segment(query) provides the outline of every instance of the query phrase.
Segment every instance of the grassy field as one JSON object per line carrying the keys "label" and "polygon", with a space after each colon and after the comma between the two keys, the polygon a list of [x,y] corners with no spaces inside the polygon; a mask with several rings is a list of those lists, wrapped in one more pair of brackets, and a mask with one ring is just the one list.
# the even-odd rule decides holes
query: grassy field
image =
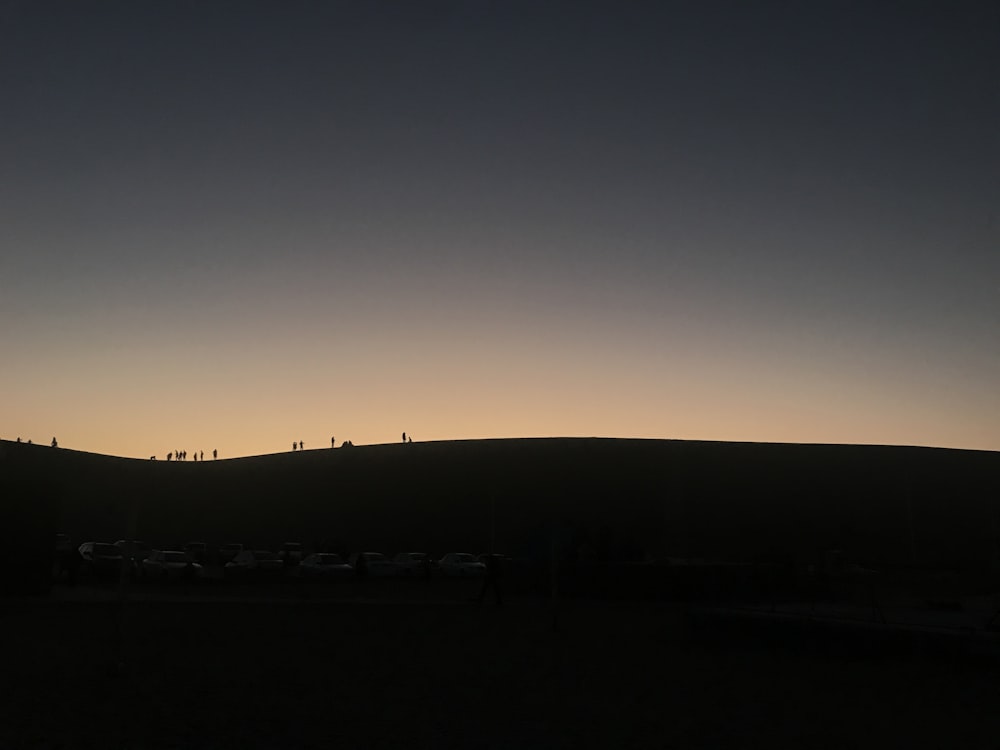
{"label": "grassy field", "polygon": [[[543,601],[521,601],[501,607],[458,601],[415,604],[389,600],[378,603],[132,603],[119,623],[116,605],[44,600],[6,602],[0,612],[4,651],[4,678],[0,683],[0,748],[565,748],[580,747],[995,748],[1000,731],[1000,676],[992,663],[816,648],[806,640],[793,643],[693,630],[677,607],[564,603],[555,630],[551,608]],[[120,625],[122,670],[108,669]]]}

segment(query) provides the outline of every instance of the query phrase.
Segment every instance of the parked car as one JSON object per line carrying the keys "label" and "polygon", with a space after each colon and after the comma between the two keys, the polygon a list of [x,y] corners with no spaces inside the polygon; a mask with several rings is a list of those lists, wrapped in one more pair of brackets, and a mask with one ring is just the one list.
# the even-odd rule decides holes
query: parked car
{"label": "parked car", "polygon": [[299,575],[305,579],[337,579],[351,576],[355,570],[338,555],[333,553],[313,553],[304,558],[299,567]]}
{"label": "parked car", "polygon": [[394,556],[392,562],[396,569],[396,574],[404,577],[423,576],[427,574],[430,561],[429,557],[426,553],[418,552],[401,552]]}
{"label": "parked car", "polygon": [[486,567],[483,563],[478,561],[472,554],[466,553],[448,553],[439,560],[438,566],[442,573],[451,577],[480,576],[485,573]]}
{"label": "parked car", "polygon": [[195,579],[203,576],[203,567],[183,551],[167,550],[157,550],[150,553],[141,564],[142,573],[144,578],[155,580],[174,580],[186,578]]}
{"label": "parked car", "polygon": [[87,573],[96,577],[113,577],[120,574],[122,562],[122,553],[120,547],[110,543],[90,542],[85,542],[77,549],[83,561],[84,568]]}
{"label": "parked car", "polygon": [[206,543],[197,541],[187,543],[184,547],[184,551],[193,561],[202,565],[206,564],[208,548]]}
{"label": "parked car", "polygon": [[283,569],[283,562],[277,553],[266,550],[243,550],[224,566],[224,575],[235,577],[241,576],[256,577],[279,575]]}
{"label": "parked car", "polygon": [[360,576],[383,577],[395,575],[395,565],[386,558],[382,553],[374,552],[363,552],[361,553],[353,553],[350,558],[349,562],[356,574]]}
{"label": "parked car", "polygon": [[222,545],[219,549],[219,562],[225,564],[235,559],[235,557],[244,551],[244,545],[239,543],[228,543]]}

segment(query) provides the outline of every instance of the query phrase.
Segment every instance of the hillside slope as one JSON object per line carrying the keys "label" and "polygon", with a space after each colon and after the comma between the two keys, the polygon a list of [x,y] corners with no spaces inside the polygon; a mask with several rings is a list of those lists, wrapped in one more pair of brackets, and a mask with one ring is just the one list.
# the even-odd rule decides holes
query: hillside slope
{"label": "hillside slope", "polygon": [[194,539],[272,544],[288,539],[333,543],[342,549],[487,550],[494,529],[498,550],[544,556],[554,536],[562,549],[586,546],[598,557],[625,559],[641,554],[740,558],[789,555],[810,560],[832,547],[845,548],[864,560],[935,563],[961,560],[982,565],[996,557],[1000,453],[888,446],[812,445],[604,439],[516,439],[403,444],[319,450],[199,463],[132,460],[7,442],[0,443],[4,515],[7,529],[27,525],[70,533],[76,540],[120,538],[133,523],[136,537],[163,545]]}

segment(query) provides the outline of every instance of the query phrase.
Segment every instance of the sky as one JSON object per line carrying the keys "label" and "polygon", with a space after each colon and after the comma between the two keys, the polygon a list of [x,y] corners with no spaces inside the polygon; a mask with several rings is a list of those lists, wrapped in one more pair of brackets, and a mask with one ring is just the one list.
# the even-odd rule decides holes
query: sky
{"label": "sky", "polygon": [[395,443],[405,430],[415,441],[536,436],[582,436],[919,445],[1000,450],[1000,5],[994,2],[747,2],[289,1],[0,1],[0,436],[143,459],[181,449],[229,457],[341,444]]}

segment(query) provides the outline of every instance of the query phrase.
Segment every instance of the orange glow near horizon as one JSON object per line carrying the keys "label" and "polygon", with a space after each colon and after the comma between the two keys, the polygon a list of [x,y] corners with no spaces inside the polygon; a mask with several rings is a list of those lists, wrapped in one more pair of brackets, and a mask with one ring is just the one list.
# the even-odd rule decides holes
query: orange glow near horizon
{"label": "orange glow near horizon", "polygon": [[329,448],[331,437],[357,445],[398,442],[404,430],[416,441],[533,437],[605,437],[777,442],[893,444],[1000,450],[1000,427],[978,408],[973,394],[943,393],[936,401],[934,373],[891,386],[891,373],[875,379],[844,367],[837,373],[824,370],[824,362],[768,359],[763,365],[735,348],[689,348],[685,358],[676,342],[670,350],[646,349],[653,341],[630,343],[610,332],[598,349],[608,356],[589,356],[595,341],[554,340],[550,347],[537,335],[503,345],[502,337],[477,344],[469,337],[459,351],[421,342],[433,365],[406,341],[385,342],[381,357],[375,345],[350,365],[335,356],[278,343],[280,355],[266,356],[251,348],[214,357],[180,348],[157,357],[161,344],[110,351],[74,368],[36,366],[17,375],[32,382],[31,390],[7,381],[5,391],[23,396],[5,405],[3,438],[46,444],[55,436],[62,447],[129,457],[162,459],[173,450],[219,452],[222,458],[282,452],[303,440],[307,449]]}

